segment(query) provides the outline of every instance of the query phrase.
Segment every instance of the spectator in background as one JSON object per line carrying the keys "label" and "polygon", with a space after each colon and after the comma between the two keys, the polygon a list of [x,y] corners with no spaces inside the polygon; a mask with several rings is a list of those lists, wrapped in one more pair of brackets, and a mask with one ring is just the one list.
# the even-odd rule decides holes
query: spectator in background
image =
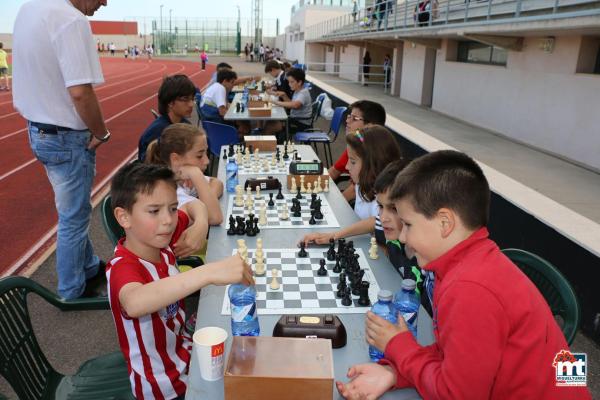
{"label": "spectator in background", "polygon": [[386,54],[384,58],[383,66],[384,74],[385,89],[387,90],[390,86],[391,78],[391,71],[392,67],[391,62],[391,58],[390,54]]}
{"label": "spectator in background", "polygon": [[364,86],[368,86],[367,80],[368,81],[369,80],[371,59],[369,51],[366,51],[364,56],[363,59],[363,84]]}
{"label": "spectator in background", "polygon": [[264,62],[265,60],[265,48],[261,42],[259,49],[259,62]]}
{"label": "spectator in background", "polygon": [[244,48],[245,60],[245,61],[249,61],[249,46],[247,42]]}
{"label": "spectator in background", "polygon": [[250,43],[249,51],[250,55],[250,61],[253,62],[254,60],[254,44],[252,43]]}
{"label": "spectator in background", "polygon": [[358,5],[356,0],[353,0],[353,8],[352,12],[353,20],[355,23],[357,20],[358,9]]}
{"label": "spectator in background", "polygon": [[5,50],[3,50],[3,44],[4,43],[0,42],[0,81],[3,77],[5,81],[5,85],[1,86],[0,85],[0,90],[10,91],[10,88],[8,74],[8,67],[7,54]]}
{"label": "spectator in background", "polygon": [[201,70],[204,71],[206,66],[206,64],[208,60],[208,56],[205,50],[203,49],[200,55],[201,63]]}

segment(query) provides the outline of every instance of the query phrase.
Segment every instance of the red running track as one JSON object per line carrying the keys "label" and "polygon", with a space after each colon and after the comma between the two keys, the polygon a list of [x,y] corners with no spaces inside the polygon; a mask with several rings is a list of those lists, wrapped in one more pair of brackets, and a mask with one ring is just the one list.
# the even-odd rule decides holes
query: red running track
{"label": "red running track", "polygon": [[[32,264],[55,240],[57,215],[54,204],[54,196],[43,166],[34,157],[29,146],[25,120],[14,110],[11,92],[1,92],[0,97],[0,144],[2,151],[0,162],[0,251],[2,262],[0,266],[0,276],[16,273]],[[157,91],[164,76],[179,73],[187,74],[199,88],[205,86],[214,70],[214,66],[207,66],[207,71],[201,72],[197,62],[155,59],[151,64],[144,59],[132,60],[105,57],[100,59],[106,83],[95,88],[105,120],[112,134],[110,141],[99,148],[97,154],[97,171],[92,194],[98,194],[107,184],[117,168],[135,156],[139,136],[152,120],[151,108],[157,109]]]}

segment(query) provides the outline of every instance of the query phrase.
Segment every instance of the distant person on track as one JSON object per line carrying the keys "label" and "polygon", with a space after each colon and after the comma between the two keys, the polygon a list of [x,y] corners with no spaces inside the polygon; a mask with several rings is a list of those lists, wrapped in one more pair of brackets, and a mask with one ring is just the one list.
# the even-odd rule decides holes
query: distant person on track
{"label": "distant person on track", "polygon": [[192,114],[194,106],[194,97],[196,92],[196,88],[194,84],[186,75],[180,74],[165,77],[158,91],[158,109],[160,116],[154,120],[152,122],[140,137],[138,147],[138,160],[144,162],[148,145],[153,141],[159,138],[165,128],[170,125],[176,123],[190,123],[188,119]]}
{"label": "distant person on track", "polygon": [[13,38],[13,60],[14,64],[13,83],[15,107],[28,122],[29,140],[34,155],[44,166],[53,189],[58,216],[56,263],[59,295],[66,299],[101,295],[106,296],[104,263],[95,255],[89,237],[89,226],[91,214],[91,192],[96,166],[96,149],[110,138],[95,92],[92,85],[105,82],[87,16],[91,16],[102,6],[106,6],[107,0],[32,0],[22,5],[15,20]]}
{"label": "distant person on track", "polygon": [[203,49],[200,55],[201,63],[201,70],[204,71],[205,71],[206,67],[206,63],[208,62],[208,56],[205,50]]}
{"label": "distant person on track", "polygon": [[4,43],[0,42],[0,82],[2,78],[4,78],[5,84],[2,86],[0,86],[0,90],[9,91],[10,89],[8,74],[8,67],[7,54],[5,50],[3,50],[3,44]]}
{"label": "distant person on track", "polygon": [[150,45],[148,45],[146,49],[147,59],[148,57],[148,62],[151,63],[152,61],[154,50],[152,46]]}

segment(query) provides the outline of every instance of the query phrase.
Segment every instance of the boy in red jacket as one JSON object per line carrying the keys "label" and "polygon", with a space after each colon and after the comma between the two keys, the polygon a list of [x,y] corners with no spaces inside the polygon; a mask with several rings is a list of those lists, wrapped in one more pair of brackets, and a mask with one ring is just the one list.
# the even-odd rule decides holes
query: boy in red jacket
{"label": "boy in red jacket", "polygon": [[557,353],[569,348],[545,300],[534,285],[498,248],[488,237],[487,225],[490,199],[490,191],[486,178],[477,164],[465,154],[454,151],[438,151],[414,160],[397,176],[389,195],[395,203],[402,227],[400,241],[413,248],[420,266],[435,273],[435,288],[433,300],[433,319],[436,342],[429,346],[419,346],[401,318],[396,326],[368,312],[366,330],[368,343],[384,351],[385,357],[377,364],[364,364],[351,367],[348,373],[350,383],[337,382],[338,391],[345,397],[352,399],[375,399],[391,389],[414,387],[424,399],[592,399],[586,387],[557,387],[553,362]]}

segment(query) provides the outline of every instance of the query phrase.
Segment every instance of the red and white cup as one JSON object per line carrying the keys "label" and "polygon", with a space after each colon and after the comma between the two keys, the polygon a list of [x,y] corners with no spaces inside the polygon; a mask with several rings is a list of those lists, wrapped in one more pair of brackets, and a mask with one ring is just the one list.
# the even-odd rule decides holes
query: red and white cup
{"label": "red and white cup", "polygon": [[225,342],[228,336],[228,332],[221,328],[217,327],[205,327],[195,332],[193,336],[193,341],[195,349],[196,358],[202,379],[209,381],[215,381],[223,378],[224,370],[224,350]]}

